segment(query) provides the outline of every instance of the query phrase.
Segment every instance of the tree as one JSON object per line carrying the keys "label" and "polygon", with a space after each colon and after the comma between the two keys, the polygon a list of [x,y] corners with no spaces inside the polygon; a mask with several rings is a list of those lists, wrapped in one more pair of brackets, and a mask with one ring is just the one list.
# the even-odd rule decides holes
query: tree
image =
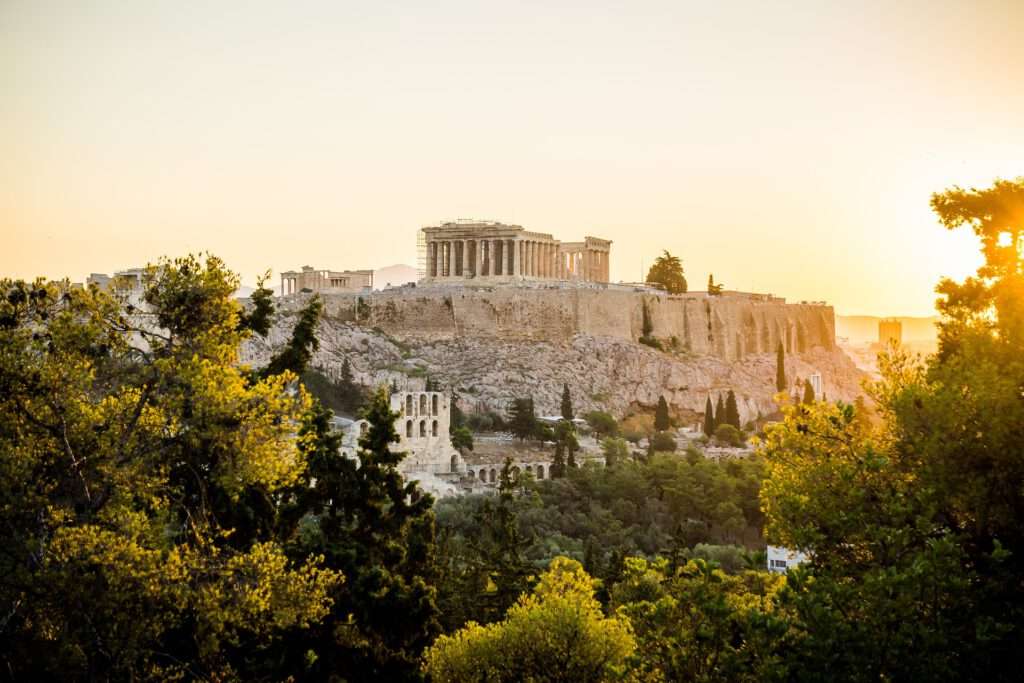
{"label": "tree", "polygon": [[514,437],[523,440],[536,437],[539,431],[532,397],[514,399],[511,405],[509,415],[509,428]]}
{"label": "tree", "polygon": [[952,190],[932,196],[932,206],[947,229],[969,224],[981,239],[986,264],[962,283],[939,282],[939,352],[923,363],[897,350],[880,357],[881,381],[869,387],[876,406],[874,419],[866,419],[854,406],[819,402],[788,407],[785,421],[769,433],[765,448],[770,474],[761,492],[770,541],[809,552],[808,565],[790,574],[785,600],[801,622],[816,625],[801,638],[798,657],[792,660],[792,678],[799,679],[827,669],[838,680],[1014,680],[1024,611],[1019,579],[1024,571],[1024,534],[1018,521],[1024,505],[1024,463],[1019,456],[1024,410],[1019,391],[1024,384],[1024,292],[1020,236],[1024,228],[1024,180],[999,181],[986,190]]}
{"label": "tree", "polygon": [[802,403],[806,404],[810,404],[815,402],[815,395],[813,386],[809,379],[804,381],[804,390],[802,399]]}
{"label": "tree", "polygon": [[704,414],[703,431],[706,436],[713,436],[716,425],[715,421],[714,410],[711,399],[709,394],[706,400],[706,404]]}
{"label": "tree", "polygon": [[572,681],[591,683],[614,680],[636,647],[628,622],[616,617],[605,617],[594,595],[595,583],[578,562],[561,557],[556,559],[542,576],[533,593],[522,597],[501,622],[484,626],[472,623],[455,634],[440,637],[426,654],[424,667],[431,680],[441,683],[473,681],[535,681],[539,682]]}
{"label": "tree", "polygon": [[727,423],[723,398],[721,394],[719,394],[717,399],[715,411],[715,422],[716,428],[721,425]]}
{"label": "tree", "polygon": [[725,406],[725,422],[733,426],[738,430],[741,428],[740,420],[736,398],[733,390],[731,388],[727,395]]}
{"label": "tree", "polygon": [[670,453],[675,451],[677,447],[676,441],[670,433],[666,432],[657,432],[650,438],[650,449],[652,453],[657,452],[666,453]]}
{"label": "tree", "polygon": [[779,393],[787,389],[787,385],[785,369],[785,351],[781,340],[780,340],[777,348],[776,361],[776,388]]}
{"label": "tree", "polygon": [[[293,338],[291,362],[278,361],[279,373],[252,373],[238,363],[238,344],[267,325],[263,314],[245,313],[232,297],[239,280],[219,259],[188,257],[148,267],[144,283],[145,325],[133,310],[99,288],[73,289],[66,283],[0,281],[0,528],[4,529],[0,607],[4,616],[0,655],[9,677],[35,680],[151,677],[256,678],[263,673],[262,659],[290,631],[321,621],[331,607],[330,595],[345,578],[317,557],[289,558],[285,541],[294,531],[281,516],[283,501],[308,467],[299,430],[312,404],[304,390],[290,391],[297,377],[287,366],[301,366],[303,344]],[[308,325],[294,336],[308,340]]]}
{"label": "tree", "polygon": [[696,681],[743,681],[786,680],[786,668],[776,654],[776,647],[789,630],[788,615],[774,608],[775,598],[784,585],[784,578],[765,572],[743,572],[737,576],[728,576],[713,563],[700,559],[689,560],[675,572],[664,558],[650,561],[637,557],[626,558],[623,578],[612,588],[612,603],[617,613],[629,619],[637,639],[637,648],[631,668],[637,680]]}
{"label": "tree", "polygon": [[474,445],[473,435],[467,426],[459,426],[451,431],[450,438],[452,446],[457,450],[461,452],[466,451],[473,451]]}
{"label": "tree", "polygon": [[659,398],[655,413],[654,426],[657,431],[664,431],[670,429],[671,423],[668,406],[664,396],[659,396]]}
{"label": "tree", "polygon": [[723,444],[735,447],[741,447],[743,444],[743,437],[741,432],[734,426],[728,423],[723,423],[716,427],[714,434],[716,440]]}
{"label": "tree", "polygon": [[602,411],[590,411],[585,416],[585,420],[596,435],[603,437],[614,436],[618,434],[618,424],[615,418],[609,413]]}
{"label": "tree", "polygon": [[394,426],[398,414],[391,411],[387,390],[383,386],[375,392],[363,415],[370,427],[360,439],[356,458],[338,457],[336,444],[319,428],[314,443],[315,453],[311,455],[307,482],[295,493],[303,508],[314,510],[293,548],[298,555],[324,557],[327,565],[341,569],[348,580],[330,594],[334,604],[327,618],[290,646],[291,660],[300,662],[311,648],[316,657],[304,675],[311,678],[327,678],[339,672],[361,681],[376,675],[393,681],[417,679],[419,655],[437,633],[436,591],[432,583],[434,568],[434,521],[431,496],[421,492],[415,482],[405,482],[397,467],[406,454],[391,449],[400,440]]}
{"label": "tree", "polygon": [[661,256],[657,257],[648,272],[646,280],[648,284],[659,286],[671,294],[687,293],[687,283],[683,273],[683,268],[679,258],[671,255],[666,249]]}
{"label": "tree", "polygon": [[562,419],[570,422],[574,421],[574,417],[572,400],[568,385],[566,382],[563,386],[563,390],[561,402],[561,413]]}
{"label": "tree", "polygon": [[556,424],[554,431],[554,439],[556,443],[556,450],[560,447],[562,452],[566,455],[566,464],[568,468],[575,468],[576,465],[574,453],[579,449],[579,445],[574,424],[564,419]]}
{"label": "tree", "polygon": [[713,296],[717,296],[722,294],[723,287],[722,283],[717,285],[714,282],[713,275],[709,273],[708,286],[708,294]]}
{"label": "tree", "polygon": [[627,460],[629,455],[628,444],[625,440],[617,437],[605,438],[601,443],[602,451],[605,458],[605,466],[611,468]]}

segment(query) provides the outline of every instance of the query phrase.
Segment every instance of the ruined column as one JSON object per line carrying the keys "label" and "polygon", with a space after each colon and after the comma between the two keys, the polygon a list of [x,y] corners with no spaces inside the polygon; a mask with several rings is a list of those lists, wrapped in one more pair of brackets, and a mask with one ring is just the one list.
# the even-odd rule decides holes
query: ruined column
{"label": "ruined column", "polygon": [[515,275],[515,268],[518,260],[515,257],[515,242],[512,238],[505,241],[505,249],[507,254],[506,267],[506,275],[513,276]]}

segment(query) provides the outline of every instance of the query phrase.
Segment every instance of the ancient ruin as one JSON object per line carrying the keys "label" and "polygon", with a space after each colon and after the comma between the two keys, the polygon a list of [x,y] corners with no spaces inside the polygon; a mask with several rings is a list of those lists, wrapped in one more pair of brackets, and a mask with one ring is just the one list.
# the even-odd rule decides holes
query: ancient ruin
{"label": "ancient ruin", "polygon": [[611,241],[589,236],[580,242],[559,242],[551,234],[528,231],[521,226],[489,221],[461,220],[423,228],[425,255],[425,281],[429,283],[444,283],[455,284],[469,280],[483,279],[488,282],[510,282],[526,280],[549,280],[604,283],[609,281],[609,262]]}
{"label": "ancient ruin", "polygon": [[373,290],[373,270],[335,271],[315,269],[310,266],[303,266],[301,271],[289,271],[281,273],[281,291],[282,295],[294,294],[302,292],[357,292]]}

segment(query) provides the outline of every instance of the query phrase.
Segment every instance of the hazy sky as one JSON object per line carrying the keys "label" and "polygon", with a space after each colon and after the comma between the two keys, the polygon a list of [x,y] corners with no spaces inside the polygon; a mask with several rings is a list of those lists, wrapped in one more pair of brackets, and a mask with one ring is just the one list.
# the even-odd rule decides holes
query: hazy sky
{"label": "hazy sky", "polygon": [[710,270],[726,287],[832,302],[840,313],[928,314],[940,274],[965,275],[978,261],[972,237],[940,229],[927,206],[931,191],[1024,175],[1024,1],[810,2],[561,1],[207,2],[0,0],[0,275],[83,277],[143,263],[162,255],[210,249],[252,283],[263,269],[378,267],[415,261],[415,230],[457,216],[498,219],[574,241],[587,233],[613,239],[612,279],[635,280],[663,247],[682,257],[692,289],[703,289]]}

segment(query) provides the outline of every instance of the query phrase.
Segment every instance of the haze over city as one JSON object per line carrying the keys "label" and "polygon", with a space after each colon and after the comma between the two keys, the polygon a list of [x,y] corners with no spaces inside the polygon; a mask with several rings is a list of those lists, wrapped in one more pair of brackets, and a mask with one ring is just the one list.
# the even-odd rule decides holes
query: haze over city
{"label": "haze over city", "polygon": [[1018,2],[714,3],[400,2],[370,9],[363,2],[93,3],[7,0],[0,9],[0,269],[11,276],[84,277],[191,251],[208,250],[226,259],[249,284],[266,268],[377,268],[396,263],[415,264],[415,228],[457,217],[489,218],[562,235],[597,234],[615,241],[611,279],[636,282],[663,248],[680,257],[692,287],[702,288],[710,271],[730,288],[832,302],[839,313],[928,315],[939,275],[962,277],[979,264],[972,236],[941,231],[927,205],[930,193],[954,184],[969,186],[1019,174],[1024,153],[1024,44],[1020,40],[1024,6]]}

